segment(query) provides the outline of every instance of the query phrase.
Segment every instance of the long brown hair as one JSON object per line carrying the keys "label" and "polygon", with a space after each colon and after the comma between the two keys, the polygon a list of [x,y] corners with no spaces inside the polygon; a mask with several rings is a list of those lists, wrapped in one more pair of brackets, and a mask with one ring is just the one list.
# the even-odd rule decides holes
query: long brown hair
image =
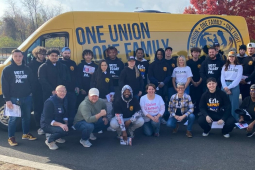
{"label": "long brown hair", "polygon": [[[227,59],[225,65],[225,71],[227,71],[230,64],[231,64],[228,58]],[[240,65],[238,60],[236,56],[235,57],[234,64],[236,65]]]}

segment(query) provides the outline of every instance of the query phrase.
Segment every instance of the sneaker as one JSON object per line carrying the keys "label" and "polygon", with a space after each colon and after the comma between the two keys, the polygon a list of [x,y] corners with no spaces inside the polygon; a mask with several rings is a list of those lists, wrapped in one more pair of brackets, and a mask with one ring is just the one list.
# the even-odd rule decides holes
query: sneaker
{"label": "sneaker", "polygon": [[188,120],[183,124],[186,126],[188,125]]}
{"label": "sneaker", "polygon": [[22,139],[34,140],[38,139],[35,137],[30,133],[27,134],[23,134],[22,137]]}
{"label": "sneaker", "polygon": [[90,140],[96,140],[97,139],[92,132],[90,135]]}
{"label": "sneaker", "polygon": [[134,138],[135,134],[134,136],[134,131],[132,131],[129,127],[128,131],[130,135],[130,138]]}
{"label": "sneaker", "polygon": [[107,129],[107,131],[114,131],[112,132],[116,131],[116,130],[109,126]]}
{"label": "sneaker", "polygon": [[43,131],[44,130],[40,128],[37,130],[39,136],[40,135],[44,135],[46,133]]}
{"label": "sneaker", "polygon": [[163,125],[167,124],[166,120],[162,118],[161,120],[161,124],[165,124]]}
{"label": "sneaker", "polygon": [[255,132],[249,132],[245,135],[248,137],[252,137],[255,133]]}
{"label": "sneaker", "polygon": [[173,133],[177,133],[179,128],[179,124],[177,122],[175,129],[174,128]]}
{"label": "sneaker", "polygon": [[8,140],[9,145],[12,146],[17,146],[18,144],[15,139],[15,137],[10,137]]}
{"label": "sneaker", "polygon": [[203,132],[202,135],[203,136],[205,137],[209,135],[209,131],[208,133]]}
{"label": "sneaker", "polygon": [[65,139],[60,138],[55,141],[55,142],[60,143],[65,143]]}
{"label": "sneaker", "polygon": [[58,149],[58,147],[55,143],[54,141],[50,143],[48,143],[48,140],[45,140],[45,144],[49,147],[50,150],[54,150]]}
{"label": "sneaker", "polygon": [[92,144],[88,141],[90,140],[85,140],[81,139],[80,142],[84,147],[90,147]]}
{"label": "sneaker", "polygon": [[188,138],[192,138],[192,133],[191,132],[187,130],[186,135]]}
{"label": "sneaker", "polygon": [[229,138],[231,136],[228,134],[223,135],[225,138]]}
{"label": "sneaker", "polygon": [[101,130],[97,132],[99,133],[97,134],[102,134],[104,132]]}
{"label": "sneaker", "polygon": [[159,137],[161,135],[159,133],[155,133],[154,135],[155,137]]}

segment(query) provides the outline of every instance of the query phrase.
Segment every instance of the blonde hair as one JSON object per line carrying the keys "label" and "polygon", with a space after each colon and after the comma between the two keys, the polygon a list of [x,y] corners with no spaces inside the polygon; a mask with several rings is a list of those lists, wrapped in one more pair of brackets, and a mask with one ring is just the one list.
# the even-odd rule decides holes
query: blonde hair
{"label": "blonde hair", "polygon": [[182,55],[178,57],[177,60],[177,66],[180,67],[179,64],[179,60],[181,57],[184,61],[184,67],[186,67],[186,60],[185,56],[182,56]]}

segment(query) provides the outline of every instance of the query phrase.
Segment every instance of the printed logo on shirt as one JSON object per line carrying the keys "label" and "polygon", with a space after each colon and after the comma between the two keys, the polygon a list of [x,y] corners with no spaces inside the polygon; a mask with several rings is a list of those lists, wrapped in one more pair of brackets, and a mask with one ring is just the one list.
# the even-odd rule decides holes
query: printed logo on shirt
{"label": "printed logo on shirt", "polygon": [[58,112],[61,113],[62,113],[62,109],[60,108],[58,108]]}
{"label": "printed logo on shirt", "polygon": [[201,66],[199,63],[197,66],[200,70]]}
{"label": "printed logo on shirt", "polygon": [[109,78],[105,78],[105,82],[108,83],[109,83],[110,79]]}
{"label": "printed logo on shirt", "polygon": [[25,71],[14,71],[15,79],[16,77],[15,83],[24,83],[24,80],[22,79],[27,79],[27,75],[23,72]]}
{"label": "printed logo on shirt", "polygon": [[72,66],[70,66],[70,70],[73,71],[74,71],[74,67]]}
{"label": "printed logo on shirt", "polygon": [[175,64],[173,63],[172,62],[172,67],[175,68]]}
{"label": "printed logo on shirt", "polygon": [[139,70],[143,78],[144,80],[145,78],[145,73],[146,69],[144,65],[140,65],[140,63],[137,67]]}
{"label": "printed logo on shirt", "polygon": [[210,98],[209,101],[209,103],[207,103],[208,109],[211,111],[217,112],[219,108],[219,101],[218,100],[214,98]]}
{"label": "printed logo on shirt", "polygon": [[167,71],[167,67],[163,67],[163,70],[166,71]]}
{"label": "printed logo on shirt", "polygon": [[220,68],[215,66],[217,65],[215,64],[208,64],[208,74],[214,74],[214,70],[218,70]]}
{"label": "printed logo on shirt", "polygon": [[249,61],[248,65],[252,65],[253,63],[253,61]]}
{"label": "printed logo on shirt", "polygon": [[116,74],[115,71],[119,71],[119,66],[118,68],[117,64],[109,64],[110,72],[110,74]]}
{"label": "printed logo on shirt", "polygon": [[133,111],[133,106],[131,106],[129,107],[130,111]]}

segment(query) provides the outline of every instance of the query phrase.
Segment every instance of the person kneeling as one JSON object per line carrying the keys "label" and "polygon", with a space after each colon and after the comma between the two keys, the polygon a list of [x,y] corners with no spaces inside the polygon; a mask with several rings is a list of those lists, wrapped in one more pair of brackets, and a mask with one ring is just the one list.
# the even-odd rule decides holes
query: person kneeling
{"label": "person kneeling", "polygon": [[255,133],[253,130],[254,129],[255,121],[255,84],[253,84],[250,88],[250,96],[246,97],[242,103],[240,107],[240,109],[236,109],[235,111],[238,115],[239,113],[239,123],[243,123],[245,122],[249,124],[247,128],[247,132],[246,136],[248,137],[252,137]]}
{"label": "person kneeling", "polygon": [[45,142],[49,149],[54,150],[58,149],[58,146],[54,142],[63,143],[65,142],[65,140],[60,138],[63,137],[67,135],[69,130],[67,124],[68,120],[67,107],[67,99],[65,98],[66,94],[66,87],[61,85],[56,88],[55,94],[45,101],[43,111],[40,122],[42,130],[46,133],[46,140]]}
{"label": "person kneeling", "polygon": [[98,132],[107,128],[108,122],[108,120],[106,116],[106,105],[104,100],[100,98],[99,97],[99,92],[97,88],[91,88],[87,97],[83,100],[79,106],[78,111],[75,117],[74,122],[74,128],[77,130],[82,132],[82,137],[80,141],[81,144],[85,147],[89,147],[92,145],[89,141],[89,139],[92,140],[96,140],[96,138],[93,133]]}
{"label": "person kneeling", "polygon": [[173,128],[174,128],[173,133],[177,133],[179,126],[180,125],[176,123],[179,122],[184,122],[188,120],[187,131],[186,133],[187,137],[191,138],[192,137],[192,133],[191,132],[192,128],[195,118],[194,113],[193,115],[194,110],[194,106],[192,102],[191,97],[185,93],[184,92],[185,88],[185,84],[183,84],[179,83],[178,85],[177,83],[177,94],[172,95],[172,96],[169,103],[169,107],[170,117],[167,122],[167,126]]}
{"label": "person kneeling", "polygon": [[220,125],[224,124],[222,131],[222,133],[225,138],[230,138],[229,131],[230,133],[233,129],[235,125],[235,120],[233,116],[231,114],[231,104],[227,94],[219,89],[216,89],[217,85],[217,83],[216,79],[211,77],[207,79],[207,86],[209,90],[204,93],[201,98],[199,105],[200,111],[198,121],[198,123],[200,126],[204,131],[202,135],[203,136],[208,136],[211,129],[211,125],[210,124],[214,121],[218,121],[216,122]]}
{"label": "person kneeling", "polygon": [[140,107],[139,102],[136,98],[133,98],[133,94],[132,89],[129,85],[125,85],[122,89],[121,94],[121,98],[117,99],[117,100],[114,105],[114,107],[115,117],[111,119],[110,126],[117,131],[118,137],[119,139],[122,136],[124,140],[127,140],[127,134],[126,129],[127,129],[129,133],[131,138],[133,138],[135,129],[139,128],[140,127],[144,124],[144,120],[141,116],[142,112]]}

